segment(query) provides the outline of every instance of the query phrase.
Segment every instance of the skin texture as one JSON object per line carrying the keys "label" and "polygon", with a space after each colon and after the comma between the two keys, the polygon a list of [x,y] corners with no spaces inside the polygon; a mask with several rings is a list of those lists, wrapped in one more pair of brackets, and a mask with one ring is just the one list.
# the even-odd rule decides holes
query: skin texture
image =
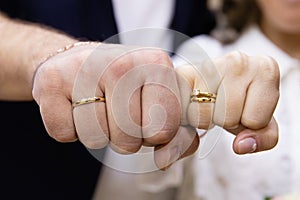
{"label": "skin texture", "polygon": [[[163,169],[179,159],[192,154],[198,149],[199,140],[194,127],[207,129],[211,123],[218,125],[237,135],[233,148],[235,152],[241,154],[261,151],[273,148],[277,144],[278,135],[277,124],[272,117],[279,95],[279,74],[278,67],[275,61],[268,57],[250,57],[238,52],[231,53],[215,61],[216,69],[220,75],[217,79],[215,74],[210,72],[208,66],[204,65],[199,69],[207,76],[200,76],[192,66],[184,66],[174,71],[171,61],[167,54],[160,50],[145,48],[131,48],[118,45],[101,45],[75,47],[50,59],[39,68],[34,79],[33,95],[40,107],[45,126],[50,136],[61,142],[69,142],[78,139],[89,148],[102,148],[108,144],[119,153],[128,154],[137,152],[142,145],[156,147],[155,158],[158,166]],[[205,83],[209,83],[211,92],[218,93],[217,103],[196,103],[189,100],[192,89],[199,88],[205,90]],[[88,97],[86,96],[106,96],[106,102],[82,105],[73,109],[71,105],[72,101]],[[85,63],[109,63],[96,68],[89,64],[81,65]],[[254,139],[256,148],[252,149],[253,145],[243,141],[250,138]],[[74,84],[79,82],[80,90],[74,93]],[[94,88],[90,92],[87,88]],[[126,94],[131,94],[129,99]],[[125,107],[125,112],[121,111]]]}
{"label": "skin texture", "polygon": [[[277,65],[275,61],[268,57],[249,57],[239,52],[234,52],[215,60],[215,66],[220,77],[216,79],[216,73],[205,73],[205,66],[201,68],[202,76],[199,76],[194,67],[188,66],[177,69],[178,75],[184,78],[179,78],[179,85],[181,89],[181,98],[189,98],[189,90],[183,88],[187,88],[186,84],[192,89],[199,88],[205,91],[212,91],[218,94],[216,103],[188,103],[188,106],[183,105],[183,113],[187,113],[186,118],[184,121],[195,127],[207,129],[212,124],[218,125],[229,131],[237,136],[232,147],[236,153],[241,154],[266,150],[275,146],[277,142],[277,125],[272,116],[277,101],[279,97],[279,84],[276,80],[280,77]],[[245,139],[253,138],[256,142],[256,149],[246,148]],[[188,102],[188,99],[183,99],[182,102]],[[213,85],[211,81],[216,81]]]}
{"label": "skin texture", "polygon": [[[40,27],[38,25],[19,22],[0,16],[0,54],[1,78],[0,97],[4,100],[35,100],[39,106],[44,125],[50,136],[60,142],[71,142],[78,139],[86,146],[90,148],[101,148],[109,144],[115,151],[124,154],[136,153],[142,145],[155,147],[155,160],[159,168],[166,168],[174,162],[195,152],[199,145],[199,138],[194,127],[208,128],[209,124],[217,124],[237,135],[234,145],[234,150],[241,154],[262,151],[274,147],[278,138],[277,125],[272,115],[278,99],[279,75],[277,64],[270,57],[250,57],[237,52],[230,54],[215,61],[217,74],[213,72],[205,65],[200,66],[200,70],[205,76],[198,75],[189,65],[175,71],[168,55],[163,51],[156,49],[97,43],[76,46],[66,51],[56,54],[45,61],[46,58],[57,50],[76,41],[72,38],[58,32]],[[218,94],[217,100],[215,104],[190,103],[191,90],[196,88],[205,89]],[[83,105],[73,108],[71,103],[82,99],[96,96],[105,97],[106,101]],[[262,110],[257,115],[257,110]]]}
{"label": "skin texture", "polygon": [[76,40],[49,28],[42,28],[35,24],[21,22],[9,19],[0,12],[0,37],[2,38],[0,42],[0,65],[1,69],[0,80],[0,99],[3,100],[21,101],[28,100],[33,100],[31,92],[32,88],[33,74],[40,63],[57,50],[69,44],[76,42]]}

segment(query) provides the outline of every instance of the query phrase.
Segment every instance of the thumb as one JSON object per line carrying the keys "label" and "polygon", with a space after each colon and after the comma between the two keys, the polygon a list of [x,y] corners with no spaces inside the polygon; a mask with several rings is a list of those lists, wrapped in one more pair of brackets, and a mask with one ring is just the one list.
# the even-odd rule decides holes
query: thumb
{"label": "thumb", "polygon": [[236,137],[233,143],[233,150],[238,154],[244,154],[258,152],[267,150],[271,149],[276,146],[276,145],[278,141],[278,126],[274,116],[266,127],[258,130],[244,129],[239,132]]}

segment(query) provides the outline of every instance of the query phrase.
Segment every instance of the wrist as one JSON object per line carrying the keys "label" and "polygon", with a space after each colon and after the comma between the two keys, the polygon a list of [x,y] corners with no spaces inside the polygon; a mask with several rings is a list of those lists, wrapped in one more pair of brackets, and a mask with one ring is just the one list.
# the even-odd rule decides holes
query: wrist
{"label": "wrist", "polygon": [[[67,44],[63,47],[57,49],[43,58],[40,63],[36,65],[35,69],[31,76],[32,78],[31,83],[32,81],[32,87],[30,88],[33,88],[37,71],[44,66],[49,65],[49,64],[52,65],[51,63],[47,64],[49,63],[47,62],[51,62],[53,58],[54,59],[60,56],[66,56],[64,55],[60,55],[66,53],[66,54],[70,54],[74,53],[74,51],[80,51],[81,50],[76,48],[79,48],[86,48],[82,46],[90,46],[87,48],[95,48],[100,44],[101,44],[100,42],[90,41],[75,41],[77,42]],[[75,50],[74,47],[75,48],[77,49]],[[74,50],[73,52],[72,50],[74,49]],[[54,62],[56,62],[55,60]]]}
{"label": "wrist", "polygon": [[56,51],[50,54],[43,59],[44,60],[40,62],[36,67],[35,71],[44,63],[48,60],[57,55],[58,54],[62,53],[75,47],[87,45],[100,44],[97,42],[89,41],[81,42],[83,41],[79,41],[72,43],[68,44],[65,46],[56,50]]}

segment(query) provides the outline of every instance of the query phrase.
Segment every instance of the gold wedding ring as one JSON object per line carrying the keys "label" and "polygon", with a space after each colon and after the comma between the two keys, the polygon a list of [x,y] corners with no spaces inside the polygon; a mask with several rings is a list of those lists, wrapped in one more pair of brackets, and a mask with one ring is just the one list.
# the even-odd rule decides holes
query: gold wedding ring
{"label": "gold wedding ring", "polygon": [[191,97],[191,102],[206,103],[215,103],[216,101],[216,99],[215,98],[201,97]]}
{"label": "gold wedding ring", "polygon": [[75,102],[72,104],[74,108],[75,107],[81,105],[92,103],[97,102],[105,102],[105,98],[103,97],[93,97],[89,98],[85,98]]}
{"label": "gold wedding ring", "polygon": [[216,102],[217,93],[216,95],[216,93],[202,92],[198,89],[196,89],[192,91],[191,98],[191,102],[206,103],[212,103]]}

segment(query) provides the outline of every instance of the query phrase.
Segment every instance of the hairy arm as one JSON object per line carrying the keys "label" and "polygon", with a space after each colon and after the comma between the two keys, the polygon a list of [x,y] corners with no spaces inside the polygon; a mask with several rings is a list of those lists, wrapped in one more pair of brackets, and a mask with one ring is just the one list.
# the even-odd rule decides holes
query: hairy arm
{"label": "hairy arm", "polygon": [[12,100],[16,101],[21,100],[33,100],[32,94],[32,87],[33,75],[39,64],[58,49],[75,42],[76,40],[66,35],[42,26],[40,25],[11,19],[0,13],[0,88],[0,100]]}

